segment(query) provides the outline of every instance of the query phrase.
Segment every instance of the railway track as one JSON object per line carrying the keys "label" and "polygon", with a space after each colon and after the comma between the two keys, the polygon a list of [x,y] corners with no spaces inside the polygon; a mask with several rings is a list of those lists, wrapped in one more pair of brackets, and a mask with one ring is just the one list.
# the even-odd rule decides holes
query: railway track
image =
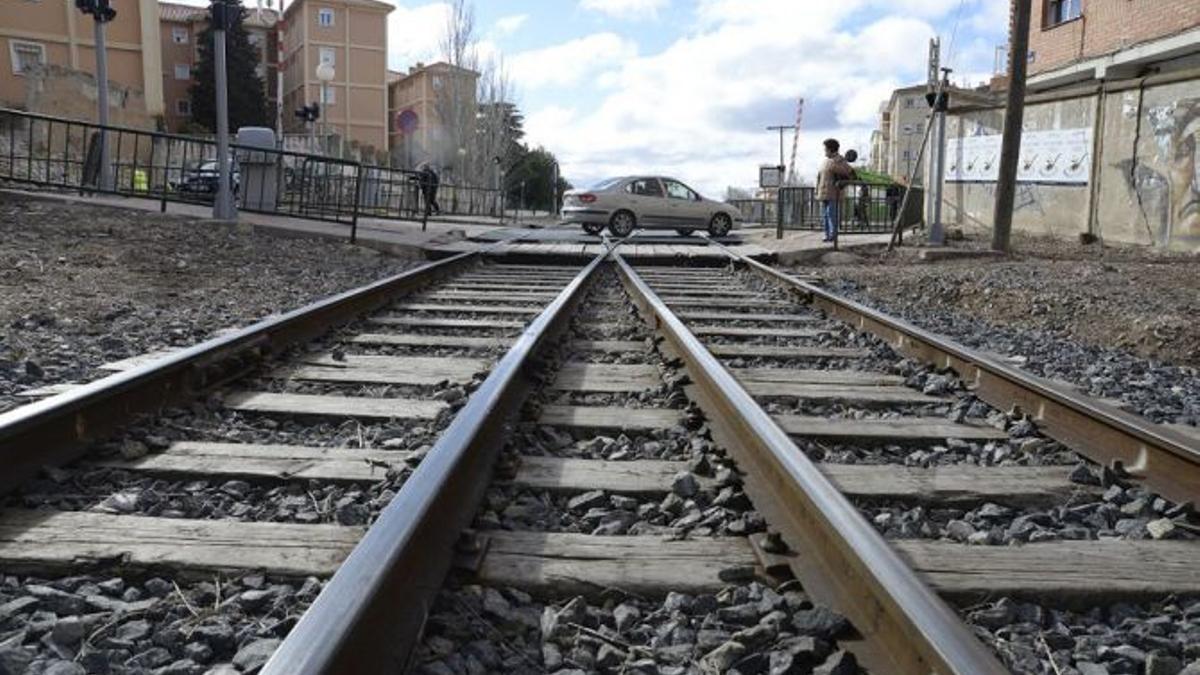
{"label": "railway track", "polygon": [[[1041,407],[1012,380],[999,387],[991,363],[964,350],[928,360],[957,369],[963,380],[895,354],[930,357],[934,349],[907,328],[730,252],[730,268],[631,267],[618,249],[575,265],[501,265],[468,254],[428,266],[0,416],[0,447],[12,461],[2,487],[22,487],[0,519],[0,569],[18,575],[0,598],[0,619],[26,620],[52,606],[105,617],[72,643],[55,638],[57,615],[40,617],[58,658],[88,665],[198,672],[219,661],[269,673],[582,669],[610,672],[860,672],[1026,672],[1088,658],[1127,673],[1153,659],[1198,659],[1174,632],[1155,643],[1077,649],[1057,607],[1108,609],[1114,601],[1148,602],[1200,592],[1193,566],[1196,529],[1185,500],[1195,492],[1195,442],[1119,416],[1092,415],[1067,392]],[[149,414],[80,462],[55,469],[135,414]],[[1092,450],[1092,440],[1138,438],[1133,456],[1117,441]]]}

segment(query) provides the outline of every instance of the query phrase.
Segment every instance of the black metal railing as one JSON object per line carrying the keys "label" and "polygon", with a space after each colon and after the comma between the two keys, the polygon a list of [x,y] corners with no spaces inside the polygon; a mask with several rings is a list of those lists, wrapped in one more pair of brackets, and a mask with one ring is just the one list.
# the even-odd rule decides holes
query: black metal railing
{"label": "black metal railing", "polygon": [[770,224],[776,222],[776,212],[777,204],[775,200],[761,199],[729,199],[725,202],[738,209],[741,213],[743,222],[748,223]]}
{"label": "black metal railing", "polygon": [[[900,185],[884,185],[855,182],[848,182],[843,185],[837,213],[838,234],[890,233],[903,206],[906,188]],[[785,230],[824,230],[823,203],[816,198],[815,187],[784,187],[779,189],[776,221],[779,235]],[[923,197],[919,188],[915,188],[901,220],[901,227],[909,227],[920,222]]]}
{"label": "black metal railing", "polygon": [[[0,108],[0,181],[55,189],[159,200],[164,211],[168,202],[211,204],[217,191],[217,142],[211,139],[147,131]],[[353,240],[359,216],[394,219],[423,219],[426,209],[420,173],[409,170],[363,164],[354,160],[232,143],[231,148],[231,179],[239,210],[350,224]],[[443,214],[499,216],[502,209],[500,193],[494,189],[441,185],[436,196]],[[107,184],[101,179],[101,137],[107,141],[111,179]]]}

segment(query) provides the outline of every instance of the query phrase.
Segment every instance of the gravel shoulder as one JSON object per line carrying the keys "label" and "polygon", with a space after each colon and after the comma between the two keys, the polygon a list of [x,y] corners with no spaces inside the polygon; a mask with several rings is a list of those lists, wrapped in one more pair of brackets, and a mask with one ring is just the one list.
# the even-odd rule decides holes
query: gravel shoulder
{"label": "gravel shoulder", "polygon": [[[885,260],[873,253],[827,255],[825,260],[840,264],[797,267],[796,272],[815,273],[825,278],[830,289],[976,347],[1013,358],[1018,365],[1040,375],[1070,382],[1093,396],[1119,400],[1126,408],[1160,422],[1200,425],[1200,324],[1193,318],[1200,313],[1200,257],[1133,248],[1111,248],[1018,235],[1013,257],[1001,260],[969,259],[931,263],[920,262],[911,248]],[[982,249],[989,243],[981,239],[954,242],[955,248]]]}
{"label": "gravel shoulder", "polygon": [[26,402],[15,393],[52,384],[87,381],[103,375],[95,369],[102,364],[159,349],[193,345],[222,330],[245,325],[406,269],[414,262],[387,257],[372,250],[324,240],[281,237],[185,217],[0,195],[0,412]]}

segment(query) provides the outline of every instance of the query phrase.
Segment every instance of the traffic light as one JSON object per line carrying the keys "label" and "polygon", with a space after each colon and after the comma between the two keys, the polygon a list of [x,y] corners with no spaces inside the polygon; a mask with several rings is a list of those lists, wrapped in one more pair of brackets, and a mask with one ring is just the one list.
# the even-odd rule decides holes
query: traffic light
{"label": "traffic light", "polygon": [[315,102],[308,105],[296,109],[294,113],[296,117],[306,122],[315,122],[320,116],[320,111],[319,104]]}
{"label": "traffic light", "polygon": [[929,92],[924,96],[929,106],[937,112],[947,112],[949,105],[949,92],[943,91],[941,93]]}
{"label": "traffic light", "polygon": [[110,0],[75,0],[75,5],[82,13],[90,15],[98,22],[104,23],[111,22],[116,16],[116,11],[111,7]]}
{"label": "traffic light", "polygon": [[211,20],[213,27],[222,30],[230,30],[240,19],[240,4],[228,0],[213,0],[211,7]]}

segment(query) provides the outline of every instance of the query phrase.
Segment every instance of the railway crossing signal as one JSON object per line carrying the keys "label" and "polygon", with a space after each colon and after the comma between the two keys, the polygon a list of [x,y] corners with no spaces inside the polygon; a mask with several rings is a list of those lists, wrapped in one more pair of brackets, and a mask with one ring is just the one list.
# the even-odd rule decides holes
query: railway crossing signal
{"label": "railway crossing signal", "polygon": [[108,0],[75,0],[76,6],[83,14],[92,16],[94,21],[94,35],[97,94],[97,112],[99,156],[99,170],[97,174],[97,189],[104,191],[114,190],[114,185],[107,134],[109,97],[108,92],[107,61],[105,32],[105,24],[116,18],[116,12]]}

